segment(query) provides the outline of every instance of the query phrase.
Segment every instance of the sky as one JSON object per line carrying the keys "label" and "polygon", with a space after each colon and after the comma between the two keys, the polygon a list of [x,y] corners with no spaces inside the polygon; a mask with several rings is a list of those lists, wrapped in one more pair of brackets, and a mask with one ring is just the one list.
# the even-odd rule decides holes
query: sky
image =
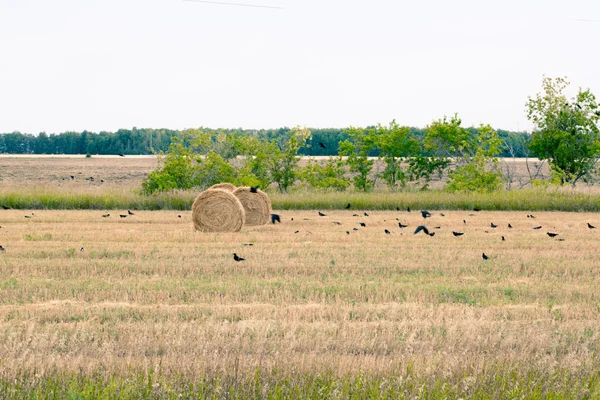
{"label": "sky", "polygon": [[318,128],[388,124],[393,118],[402,125],[422,127],[443,116],[458,113],[465,125],[490,124],[497,129],[532,130],[524,109],[527,98],[541,91],[542,76],[568,76],[573,95],[579,87],[589,88],[600,97],[600,0],[427,0],[421,1],[379,0],[227,0],[231,2],[280,8],[241,7],[180,0],[0,0],[0,132],[115,131],[123,127],[180,129],[201,127],[257,129],[299,125]]}

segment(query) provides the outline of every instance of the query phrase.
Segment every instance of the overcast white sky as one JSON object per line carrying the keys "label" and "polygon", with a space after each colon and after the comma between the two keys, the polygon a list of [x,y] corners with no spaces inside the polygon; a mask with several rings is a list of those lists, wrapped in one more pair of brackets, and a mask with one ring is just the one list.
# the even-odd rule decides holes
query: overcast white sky
{"label": "overcast white sky", "polygon": [[233,2],[283,7],[283,10],[216,5],[179,0],[0,0],[0,132],[18,131],[31,133],[91,130],[95,131],[139,127],[183,129],[188,127],[271,128],[286,126],[332,127],[363,126],[397,120],[400,124],[423,127],[434,119],[458,112],[467,125],[485,123],[504,129],[531,129],[523,110],[527,97],[540,91],[542,75],[568,77],[574,87],[588,87],[600,97],[600,1],[594,0],[431,0],[427,1],[353,0],[228,0]]}

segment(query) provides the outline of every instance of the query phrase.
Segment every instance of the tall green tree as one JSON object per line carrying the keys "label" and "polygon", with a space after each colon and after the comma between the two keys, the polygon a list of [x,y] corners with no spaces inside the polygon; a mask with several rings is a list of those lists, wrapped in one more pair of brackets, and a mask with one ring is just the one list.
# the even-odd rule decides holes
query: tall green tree
{"label": "tall green tree", "polygon": [[600,107],[594,95],[588,89],[584,90],[580,88],[574,97],[568,99],[564,92],[570,84],[564,77],[554,78],[544,77],[542,83],[543,92],[538,94],[534,97],[529,97],[526,105],[528,119],[532,121],[536,126],[530,146],[534,154],[542,160],[548,160],[554,180],[563,184],[570,184],[574,186],[579,181],[589,182],[597,176],[598,169],[597,160],[600,155],[600,136],[598,123],[600,119]]}
{"label": "tall green tree", "polygon": [[269,160],[269,169],[271,180],[277,184],[279,190],[283,193],[288,191],[298,177],[298,165],[299,161],[298,154],[299,150],[307,145],[307,141],[311,140],[311,131],[306,128],[296,127],[291,129],[286,137],[273,140],[271,148],[272,153]]}
{"label": "tall green tree", "polygon": [[353,180],[355,189],[361,191],[366,192],[370,190],[374,187],[375,181],[371,179],[370,174],[374,164],[374,160],[369,159],[369,153],[376,148],[376,139],[375,128],[364,128],[350,127],[345,132],[350,138],[340,143],[339,148],[339,155],[347,157],[347,164],[351,172],[354,173]]}
{"label": "tall green tree", "polygon": [[383,161],[385,166],[383,171],[379,175],[386,183],[391,190],[406,186],[408,180],[410,175],[407,171],[407,166],[405,162],[408,157],[416,156],[419,151],[419,144],[416,138],[411,135],[411,129],[408,127],[399,126],[394,119],[388,126],[378,125],[374,131],[375,137],[374,143],[379,152],[379,159]]}

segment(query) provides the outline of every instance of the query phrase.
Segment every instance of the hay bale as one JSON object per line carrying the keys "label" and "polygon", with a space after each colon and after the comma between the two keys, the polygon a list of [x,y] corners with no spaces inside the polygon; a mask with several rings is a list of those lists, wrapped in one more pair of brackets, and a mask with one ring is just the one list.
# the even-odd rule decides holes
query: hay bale
{"label": "hay bale", "polygon": [[245,212],[243,207],[238,198],[229,191],[222,189],[211,189],[200,193],[196,198],[192,206],[193,223],[196,230],[207,232],[239,232],[245,222]]}
{"label": "hay bale", "polygon": [[271,202],[267,194],[260,190],[255,193],[250,192],[250,187],[240,187],[233,191],[233,193],[240,201],[244,208],[246,216],[245,225],[265,225],[269,220],[271,209]]}
{"label": "hay bale", "polygon": [[224,189],[229,191],[232,192],[237,188],[236,186],[232,184],[227,182],[223,182],[223,183],[216,184],[210,187],[208,190],[215,189]]}

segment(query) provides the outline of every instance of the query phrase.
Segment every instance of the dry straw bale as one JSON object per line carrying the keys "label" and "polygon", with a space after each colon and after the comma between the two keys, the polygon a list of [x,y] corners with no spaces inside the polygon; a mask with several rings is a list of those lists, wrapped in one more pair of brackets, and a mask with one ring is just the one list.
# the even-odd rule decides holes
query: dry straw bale
{"label": "dry straw bale", "polygon": [[192,213],[194,226],[196,230],[207,232],[235,232],[240,231],[245,222],[245,212],[243,207],[238,198],[229,191],[224,189],[211,189],[200,193],[196,198],[192,206]]}
{"label": "dry straw bale", "polygon": [[269,220],[271,209],[271,201],[267,194],[260,190],[255,193],[251,192],[250,187],[240,187],[233,191],[233,194],[239,199],[245,210],[246,216],[245,225],[265,225]]}
{"label": "dry straw bale", "polygon": [[227,182],[222,182],[224,183],[219,183],[214,185],[209,188],[209,190],[214,189],[224,189],[229,191],[232,192],[237,188],[236,186],[232,184]]}

